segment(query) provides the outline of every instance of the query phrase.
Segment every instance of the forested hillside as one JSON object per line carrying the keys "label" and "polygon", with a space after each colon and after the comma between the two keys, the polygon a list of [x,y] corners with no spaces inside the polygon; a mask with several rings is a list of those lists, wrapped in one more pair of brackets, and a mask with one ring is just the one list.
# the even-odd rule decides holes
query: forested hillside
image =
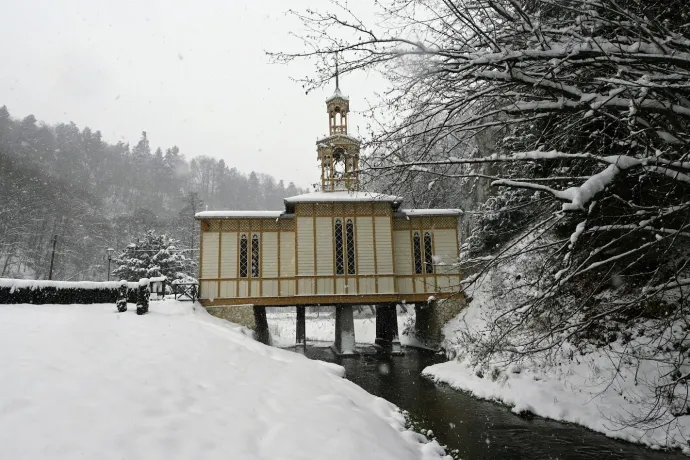
{"label": "forested hillside", "polygon": [[102,279],[106,277],[106,248],[120,249],[152,228],[182,241],[181,249],[195,257],[196,226],[193,216],[195,212],[206,209],[282,209],[282,198],[304,192],[291,182],[287,185],[267,175],[254,172],[247,175],[219,160],[205,156],[197,156],[187,160],[177,146],[153,147],[144,131],[134,146],[121,142],[113,144],[104,141],[99,131],[69,123],[52,126],[40,123],[32,114],[21,120],[13,119],[5,106],[0,108],[0,277],[46,278],[48,272],[54,234],[57,238],[53,278],[67,280]]}

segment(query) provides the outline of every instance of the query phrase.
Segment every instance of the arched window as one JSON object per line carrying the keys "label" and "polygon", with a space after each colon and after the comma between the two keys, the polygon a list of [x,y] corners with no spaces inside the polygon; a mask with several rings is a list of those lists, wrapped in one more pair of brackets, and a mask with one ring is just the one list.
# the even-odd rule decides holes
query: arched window
{"label": "arched window", "polygon": [[346,240],[347,246],[348,274],[356,274],[355,249],[354,225],[352,219],[347,219],[346,226]]}
{"label": "arched window", "polygon": [[424,232],[424,249],[425,267],[425,271],[428,275],[434,273],[433,260],[433,245],[431,232],[426,231],[428,232]]}
{"label": "arched window", "polygon": [[422,274],[423,272],[422,258],[421,239],[419,232],[414,232],[413,237],[413,248],[414,264],[415,274]]}
{"label": "arched window", "polygon": [[243,234],[240,238],[239,259],[239,276],[245,278],[248,276],[248,243],[247,236]]}
{"label": "arched window", "polygon": [[337,218],[339,219],[335,219],[334,226],[334,239],[335,261],[336,275],[344,275],[344,259],[343,254],[344,250],[343,237],[343,228],[341,219]]}
{"label": "arched window", "polygon": [[260,258],[259,237],[256,233],[252,237],[252,244],[251,267],[251,276],[256,278],[260,276]]}

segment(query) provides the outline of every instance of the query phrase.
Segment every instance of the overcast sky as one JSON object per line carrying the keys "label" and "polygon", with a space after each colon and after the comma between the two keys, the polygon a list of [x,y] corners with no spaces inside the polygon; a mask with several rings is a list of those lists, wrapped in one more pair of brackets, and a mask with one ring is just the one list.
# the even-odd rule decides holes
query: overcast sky
{"label": "overcast sky", "polygon": [[[318,180],[315,140],[328,131],[324,100],[334,91],[332,86],[305,96],[303,89],[288,77],[304,76],[313,70],[305,63],[287,66],[271,64],[263,51],[294,50],[298,43],[288,35],[290,31],[299,33],[299,23],[285,13],[290,8],[301,10],[320,1],[236,0],[159,1],[155,0],[0,0],[0,106],[5,105],[16,119],[31,114],[48,123],[70,122],[100,130],[108,142],[122,140],[134,145],[144,130],[148,133],[152,148],[178,145],[187,158],[201,154],[221,158],[245,173],[255,169],[304,187]],[[365,98],[371,98],[377,78],[363,75],[344,78],[340,86],[350,97],[353,110],[365,108]],[[360,119],[355,112],[350,122],[355,129]]]}

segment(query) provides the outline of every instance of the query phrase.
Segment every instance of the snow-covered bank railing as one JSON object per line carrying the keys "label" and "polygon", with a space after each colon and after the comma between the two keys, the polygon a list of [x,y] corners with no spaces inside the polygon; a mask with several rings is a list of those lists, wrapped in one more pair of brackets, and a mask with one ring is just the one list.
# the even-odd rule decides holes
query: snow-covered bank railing
{"label": "snow-covered bank railing", "polygon": [[140,283],[121,281],[99,282],[88,281],[72,282],[45,280],[29,280],[0,278],[0,304],[17,304],[21,303],[34,304],[75,304],[116,303],[118,289],[123,283],[127,285],[129,301],[136,302],[136,292]]}

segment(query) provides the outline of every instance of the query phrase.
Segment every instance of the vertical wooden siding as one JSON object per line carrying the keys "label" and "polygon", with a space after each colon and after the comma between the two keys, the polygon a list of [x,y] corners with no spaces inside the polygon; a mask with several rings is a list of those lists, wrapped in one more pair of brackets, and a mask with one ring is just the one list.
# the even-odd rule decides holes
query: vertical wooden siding
{"label": "vertical wooden siding", "polygon": [[393,258],[393,250],[391,238],[391,218],[386,216],[385,217],[375,216],[376,250],[377,263],[376,272],[380,274],[385,274],[389,275],[394,273]]}
{"label": "vertical wooden siding", "polygon": [[315,217],[316,233],[316,275],[334,275],[333,258],[333,234],[332,221],[331,217]]}
{"label": "vertical wooden siding", "polygon": [[458,259],[458,247],[456,239],[456,231],[451,229],[438,229],[433,231],[434,241],[434,256],[436,256],[436,263],[441,263],[443,264],[437,267],[437,273],[458,273],[457,269],[454,265]]}
{"label": "vertical wooden siding", "polygon": [[314,236],[313,217],[297,217],[297,275],[299,276],[315,274],[314,265]]}
{"label": "vertical wooden siding", "polygon": [[358,216],[355,223],[356,227],[356,258],[358,265],[358,274],[375,274],[374,256],[373,220],[371,216]]}

